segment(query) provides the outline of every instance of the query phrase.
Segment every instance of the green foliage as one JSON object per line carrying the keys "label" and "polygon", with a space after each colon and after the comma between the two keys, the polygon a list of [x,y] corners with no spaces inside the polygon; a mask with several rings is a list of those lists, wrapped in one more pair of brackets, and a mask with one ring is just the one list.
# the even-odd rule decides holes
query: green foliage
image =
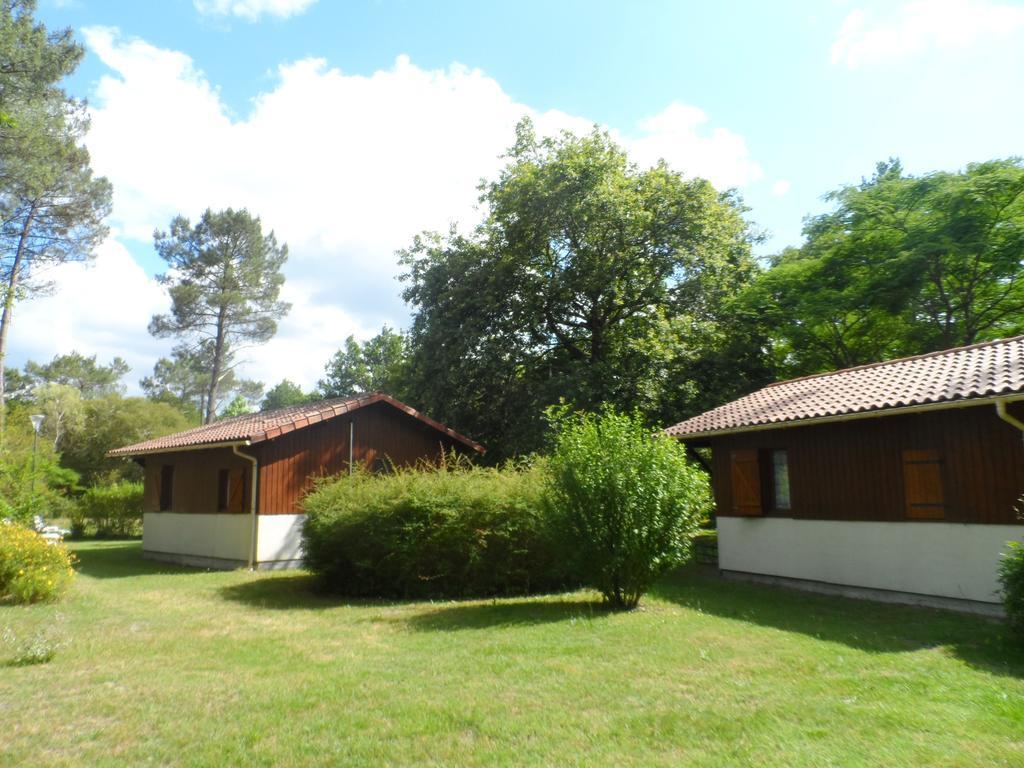
{"label": "green foliage", "polygon": [[197,358],[186,362],[201,364],[205,373],[204,423],[213,422],[221,402],[224,376],[234,369],[234,346],[239,342],[266,342],[276,333],[278,320],[288,312],[290,305],[278,299],[284,280],[282,268],[287,259],[287,245],[279,245],[273,232],[264,235],[260,220],[244,210],[227,210],[216,212],[207,209],[195,226],[182,216],[172,219],[170,231],[155,233],[155,248],[170,270],[159,278],[169,287],[172,304],[170,314],[153,316],[149,330],[154,336],[184,338],[195,342],[195,347],[183,349]]}
{"label": "green foliage", "polygon": [[76,535],[90,535],[100,537],[120,537],[141,535],[142,530],[144,485],[140,482],[122,482],[109,485],[89,487],[79,498],[72,519],[72,529]]}
{"label": "green foliage", "polygon": [[0,446],[4,435],[5,364],[15,301],[46,289],[45,266],[89,259],[108,231],[103,222],[111,207],[111,188],[106,179],[94,177],[84,139],[89,124],[85,103],[69,97],[58,84],[75,70],[84,52],[67,29],[52,34],[34,20],[35,2],[12,0],[0,4],[0,110],[4,117],[0,129],[0,273],[3,281],[0,296]]}
{"label": "green foliage", "polygon": [[260,405],[260,411],[268,411],[305,403],[320,399],[320,395],[316,393],[306,393],[296,384],[288,379],[284,379],[267,392]]}
{"label": "green foliage", "polygon": [[599,590],[611,607],[632,609],[660,575],[688,560],[693,539],[711,504],[707,475],[687,460],[684,446],[667,437],[652,435],[652,429],[639,417],[620,414],[609,408],[598,414],[553,412],[554,444],[550,461],[551,481],[547,502],[582,582]]}
{"label": "green foliage", "polygon": [[248,414],[253,412],[253,408],[245,398],[240,395],[236,395],[221,411],[218,415],[218,418],[228,418]]}
{"label": "green foliage", "polygon": [[329,589],[349,595],[366,596],[451,598],[472,596],[515,595],[557,589],[566,586],[566,573],[542,511],[543,469],[538,466],[509,466],[485,469],[451,461],[439,467],[398,470],[390,474],[373,475],[365,471],[322,481],[303,503],[307,516],[304,531],[306,564]]}
{"label": "green foliage", "polygon": [[1008,542],[1008,551],[1003,554],[999,569],[999,576],[1003,592],[1003,600],[1008,622],[1011,628],[1020,640],[1024,644],[1024,545],[1020,542]]}
{"label": "green foliage", "polygon": [[61,463],[79,474],[84,484],[110,483],[122,480],[141,480],[142,470],[136,463],[121,459],[106,458],[106,453],[115,448],[176,432],[195,425],[168,403],[155,402],[139,397],[122,397],[118,395],[109,395],[84,401],[80,428],[68,431],[61,444]]}
{"label": "green foliage", "polygon": [[775,357],[784,376],[828,370],[1019,334],[1024,330],[1024,276],[1020,255],[1024,246],[1024,160],[1015,158],[968,165],[964,171],[907,176],[897,160],[879,164],[873,178],[835,191],[826,198],[837,205],[833,212],[808,219],[805,228],[806,245],[782,252],[745,297],[746,311],[757,314],[776,339]]}
{"label": "green foliage", "polygon": [[23,604],[54,600],[61,596],[70,585],[74,575],[73,566],[73,557],[64,545],[49,543],[34,531],[17,524],[0,521],[0,604],[5,602]]}
{"label": "green foliage", "polygon": [[651,419],[680,417],[679,407],[699,408],[699,394],[714,385],[720,398],[766,378],[756,365],[734,364],[733,353],[761,349],[745,331],[734,346],[727,340],[736,323],[727,311],[732,298],[758,271],[750,250],[754,236],[743,217],[745,210],[736,196],[720,193],[703,179],[688,179],[662,163],[650,169],[637,168],[605,132],[538,140],[528,119],[517,127],[517,140],[498,179],[481,187],[486,218],[471,235],[422,235],[402,255],[406,300],[414,309],[409,366],[413,401],[435,416],[492,446],[491,456],[514,455],[539,450],[544,437],[543,409],[563,398],[577,408],[594,408],[603,402],[638,408]]}
{"label": "green foliage", "polygon": [[324,378],[317,385],[323,397],[342,397],[368,392],[381,391],[403,400],[407,397],[406,388],[408,357],[408,336],[384,326],[378,335],[361,344],[352,335],[346,339],[344,349],[338,351],[326,365]]}
{"label": "green foliage", "polygon": [[126,387],[120,382],[130,370],[130,366],[120,357],[116,357],[107,365],[98,364],[96,355],[88,357],[73,351],[69,354],[57,355],[48,363],[42,364],[30,360],[24,365],[25,375],[34,386],[42,384],[57,384],[71,386],[78,390],[83,398],[92,398],[112,394],[123,394]]}
{"label": "green foliage", "polygon": [[34,450],[35,439],[28,415],[35,412],[31,405],[19,404],[10,408],[4,451],[0,456],[0,520],[5,518],[28,524],[36,514],[49,519],[67,516],[72,506],[65,496],[76,488],[78,483],[77,473],[59,463],[60,457],[54,450],[51,442],[43,437]]}

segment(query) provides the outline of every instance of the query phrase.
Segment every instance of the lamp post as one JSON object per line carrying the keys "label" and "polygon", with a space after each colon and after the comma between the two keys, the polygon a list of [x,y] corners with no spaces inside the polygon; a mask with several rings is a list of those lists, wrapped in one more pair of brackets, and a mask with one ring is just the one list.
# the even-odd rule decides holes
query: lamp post
{"label": "lamp post", "polygon": [[34,431],[33,453],[32,460],[32,469],[31,492],[34,497],[36,479],[36,468],[37,456],[39,433],[42,425],[45,418],[45,414],[32,414],[30,418]]}

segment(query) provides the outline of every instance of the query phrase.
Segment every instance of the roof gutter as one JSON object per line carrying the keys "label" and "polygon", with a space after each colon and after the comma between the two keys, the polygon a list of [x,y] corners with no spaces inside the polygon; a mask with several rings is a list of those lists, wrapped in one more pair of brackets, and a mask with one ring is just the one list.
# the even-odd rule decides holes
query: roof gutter
{"label": "roof gutter", "polygon": [[255,457],[240,451],[238,444],[233,444],[232,451],[235,455],[251,463],[250,482],[250,515],[251,521],[250,544],[248,560],[248,569],[253,570],[257,567],[258,537],[257,496],[258,480],[258,461]]}
{"label": "roof gutter", "polygon": [[996,411],[999,418],[1022,432],[1022,439],[1024,439],[1024,423],[1007,412],[1007,404],[1008,400],[1005,398],[995,400]]}
{"label": "roof gutter", "polygon": [[996,404],[997,413],[1001,403],[1004,410],[1007,403],[1024,400],[1024,393],[1015,395],[978,398],[930,403],[822,417],[759,424],[720,430],[696,432],[679,435],[669,435],[679,440],[688,440],[754,432],[843,422],[911,413],[919,413],[932,411],[951,410],[991,404]]}
{"label": "roof gutter", "polygon": [[155,454],[162,454],[182,452],[215,448],[243,446],[251,445],[250,439],[240,440],[224,441],[208,443],[201,443],[185,446],[145,449],[123,453],[115,451],[108,452],[106,456],[110,458],[130,458],[136,456]]}

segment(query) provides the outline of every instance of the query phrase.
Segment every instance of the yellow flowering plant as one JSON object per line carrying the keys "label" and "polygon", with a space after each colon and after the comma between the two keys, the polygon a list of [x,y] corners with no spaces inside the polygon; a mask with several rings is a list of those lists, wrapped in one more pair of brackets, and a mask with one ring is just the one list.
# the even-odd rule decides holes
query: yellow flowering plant
{"label": "yellow flowering plant", "polygon": [[57,599],[66,591],[74,577],[74,557],[64,545],[48,542],[34,531],[14,523],[0,521],[0,603],[34,603]]}

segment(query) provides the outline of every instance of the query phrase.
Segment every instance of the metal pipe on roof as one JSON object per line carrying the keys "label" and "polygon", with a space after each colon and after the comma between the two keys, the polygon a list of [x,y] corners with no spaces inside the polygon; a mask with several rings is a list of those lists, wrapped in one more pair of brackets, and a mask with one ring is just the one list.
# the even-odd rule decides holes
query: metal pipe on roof
{"label": "metal pipe on roof", "polygon": [[258,517],[257,513],[258,461],[255,457],[240,451],[239,446],[236,444],[231,446],[234,454],[251,463],[250,494],[251,535],[248,562],[248,570],[255,570],[258,564]]}

